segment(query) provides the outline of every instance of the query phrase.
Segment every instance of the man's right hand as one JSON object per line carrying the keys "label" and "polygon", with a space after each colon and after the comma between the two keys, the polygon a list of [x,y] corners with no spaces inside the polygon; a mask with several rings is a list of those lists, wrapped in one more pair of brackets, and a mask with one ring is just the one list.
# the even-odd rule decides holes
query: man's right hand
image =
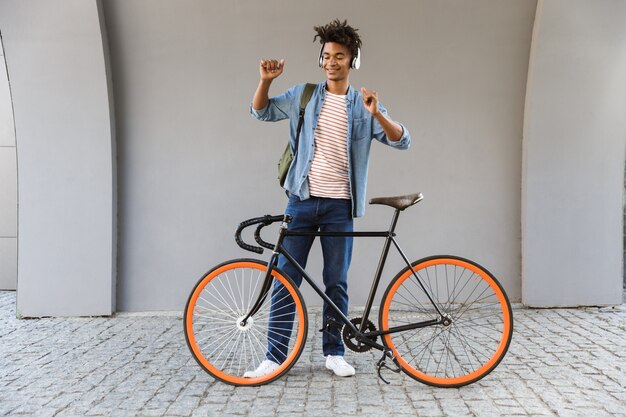
{"label": "man's right hand", "polygon": [[270,81],[276,78],[282,74],[284,67],[285,60],[281,59],[280,61],[276,60],[266,59],[268,60],[261,60],[260,67],[260,72],[261,80],[266,80]]}

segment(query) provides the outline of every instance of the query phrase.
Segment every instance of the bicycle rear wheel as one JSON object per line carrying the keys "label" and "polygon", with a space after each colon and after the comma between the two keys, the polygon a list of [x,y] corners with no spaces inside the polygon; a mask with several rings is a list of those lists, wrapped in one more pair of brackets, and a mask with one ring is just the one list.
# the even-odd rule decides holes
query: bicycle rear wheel
{"label": "bicycle rear wheel", "polygon": [[[304,348],[308,325],[306,309],[300,293],[292,281],[275,268],[272,272],[273,283],[260,309],[242,326],[242,320],[251,309],[261,292],[267,269],[267,263],[259,260],[240,259],[227,262],[217,266],[203,276],[190,294],[183,316],[185,337],[192,354],[200,366],[212,376],[226,383],[241,386],[254,386],[268,383],[280,377],[294,365]],[[244,378],[244,372],[255,370],[266,357],[269,343],[279,344],[287,349],[286,358],[275,371],[258,378]],[[287,341],[278,338],[274,326],[286,326],[292,329]],[[270,308],[279,301],[281,306],[273,311],[274,317],[270,326]],[[275,358],[269,358],[277,362],[282,362]]]}
{"label": "bicycle rear wheel", "polygon": [[[513,317],[508,297],[495,277],[480,265],[467,259],[451,256],[434,256],[417,261],[412,264],[417,276],[444,315],[450,319],[450,324],[446,326],[442,324],[387,334],[383,336],[383,341],[393,352],[405,373],[415,379],[429,385],[441,387],[458,387],[478,381],[494,369],[504,357],[511,341],[513,326]],[[385,331],[395,327],[441,318],[420,286],[411,270],[408,266],[392,280],[383,296],[380,313],[380,329]]]}

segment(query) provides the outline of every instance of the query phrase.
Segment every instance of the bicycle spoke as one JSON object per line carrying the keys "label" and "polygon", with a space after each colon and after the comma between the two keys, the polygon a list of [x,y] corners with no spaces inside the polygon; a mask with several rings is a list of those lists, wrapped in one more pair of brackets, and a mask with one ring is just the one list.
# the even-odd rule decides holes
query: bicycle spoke
{"label": "bicycle spoke", "polygon": [[[207,304],[213,307],[218,311],[220,311],[224,314],[230,317],[235,317],[237,316],[235,312],[231,309],[230,309],[233,314],[234,315],[228,314],[230,313],[225,312],[217,306],[206,299],[200,295],[199,300],[203,301]],[[227,309],[229,305],[225,304],[222,300],[220,300],[213,296],[214,299],[224,305]],[[196,307],[201,307],[198,305],[196,305]]]}
{"label": "bicycle spoke", "polygon": [[[216,287],[218,286],[213,284],[211,285],[215,287],[215,291],[211,293],[216,300],[218,298],[212,294],[216,293],[219,297],[219,299],[223,304],[223,305],[231,311],[235,316],[239,316],[239,315],[226,300],[219,289]],[[226,289],[221,281],[221,279],[218,279],[218,284],[219,282],[225,291]]]}
{"label": "bicycle spoke", "polygon": [[230,349],[229,353],[225,356],[221,370],[222,369],[227,369],[226,365],[228,360],[232,358],[231,357],[233,350],[238,350],[236,349],[239,344],[240,339],[242,334],[242,332],[238,332],[237,336],[234,342],[231,341],[233,345]]}
{"label": "bicycle spoke", "polygon": [[[265,351],[267,347],[267,343],[264,347],[263,345],[259,339],[258,339],[256,334],[260,334],[262,338],[263,337],[266,337],[266,335],[261,335],[261,333],[259,331],[253,330],[254,333],[252,335],[257,339],[259,344],[264,351]],[[270,351],[267,352],[273,357],[274,362],[279,363],[280,363],[280,361],[277,357],[276,359],[275,355]],[[269,343],[270,339],[268,338],[267,342]]]}
{"label": "bicycle spoke", "polygon": [[[413,295],[414,291],[407,291],[409,290],[405,291],[408,292],[415,300],[419,305],[420,306],[422,311],[433,311],[435,308],[431,306],[430,308],[425,307],[423,303],[420,301]],[[415,283],[414,283],[412,279],[410,282],[414,284],[417,289],[416,293],[422,293],[423,291],[419,285]],[[403,298],[409,303],[411,301],[402,294],[398,293],[399,296]],[[408,304],[412,307],[418,307],[414,304]]]}
{"label": "bicycle spoke", "polygon": [[234,270],[236,293],[236,298],[235,300],[238,311],[243,315],[245,312],[245,302],[243,288],[240,284],[240,280],[243,278],[240,276],[243,272],[242,270],[240,275],[239,273],[238,275],[237,270]]}
{"label": "bicycle spoke", "polygon": [[[225,274],[227,286],[229,287],[227,289],[223,282],[225,280],[220,280],[220,282],[226,291],[229,296],[231,301],[232,301],[232,306],[235,310],[237,315],[240,315],[241,313],[242,312],[238,311],[237,296],[234,294],[233,289],[231,283],[234,280],[230,278],[230,277],[228,273]],[[236,279],[236,273],[235,275],[235,281]]]}
{"label": "bicycle spoke", "polygon": [[[463,304],[466,307],[464,307],[457,312],[456,317],[458,317],[462,316],[465,312],[469,310],[470,308],[474,303],[474,302],[469,303],[471,304],[467,304],[468,299],[469,301],[469,295],[468,297]],[[488,287],[487,289],[486,287],[480,295],[485,294],[483,293],[489,289],[489,287]],[[472,295],[475,290],[476,290],[477,286],[476,286],[472,292]]]}
{"label": "bicycle spoke", "polygon": [[243,351],[241,355],[237,355],[240,357],[239,358],[236,375],[237,373],[237,375],[241,374],[241,364],[243,359],[244,363],[247,361],[247,353],[246,344],[247,332],[244,332],[243,335],[242,349]]}
{"label": "bicycle spoke", "polygon": [[[443,348],[441,351],[441,355],[438,361],[436,361],[437,365],[437,367],[435,371],[435,375],[438,375],[440,364],[441,366],[442,359],[446,352],[449,340],[449,336],[450,332],[448,331],[446,331],[446,338],[444,343]],[[445,371],[445,366],[444,368],[444,373]]]}
{"label": "bicycle spoke", "polygon": [[[467,350],[465,345],[463,343],[462,345],[463,351],[467,359],[467,363],[470,365],[472,365],[472,361]],[[457,334],[457,338],[464,338],[464,336],[459,333],[457,328],[453,329]],[[472,369],[472,373],[476,369],[474,366]]]}
{"label": "bicycle spoke", "polygon": [[[472,275],[471,271],[469,271],[470,275],[465,281],[465,285],[459,289],[458,287],[462,281],[464,276],[468,270],[463,267],[459,276],[455,278],[453,288],[452,297],[449,302],[447,308],[448,310],[456,301],[457,297],[463,290],[467,284],[467,282],[471,279]],[[456,277],[458,268],[455,264],[454,267],[454,276]]]}
{"label": "bicycle spoke", "polygon": [[[485,333],[478,329],[482,329],[483,327],[492,329],[492,330],[500,336],[501,336],[501,331],[495,330],[493,330],[493,326],[483,325],[482,327],[478,327],[474,326],[471,328],[473,333],[477,333],[479,336],[483,336],[483,338],[487,338],[494,342],[498,343],[500,342],[500,338],[499,337],[495,337]],[[456,330],[463,327],[455,326]]]}
{"label": "bicycle spoke", "polygon": [[[251,289],[249,294],[250,294],[247,305],[247,309],[245,310],[249,310],[252,306],[253,301],[253,297],[256,293],[257,288],[260,281],[260,278],[261,272],[258,272],[257,277],[258,278],[254,280],[255,284],[254,289]],[[250,270],[250,289],[252,284],[253,279],[252,278],[254,274],[254,270]]]}
{"label": "bicycle spoke", "polygon": [[[473,357],[475,357],[480,367],[481,361],[478,357],[481,356],[486,359],[490,358],[490,354],[486,354],[482,353],[484,346],[482,345],[476,346],[480,349],[475,348],[475,344],[476,342],[468,340],[466,336],[458,332],[458,330],[454,329],[457,335],[457,337],[462,344],[462,346],[467,354],[467,347],[472,354]],[[477,368],[475,367],[472,369],[474,370]],[[471,365],[471,360],[469,362]]]}
{"label": "bicycle spoke", "polygon": [[[228,346],[228,344],[232,342],[230,336],[237,334],[237,329],[234,329],[226,335],[229,337],[224,337],[220,344],[212,351],[207,355],[204,355],[210,358],[214,357],[214,353],[224,345]],[[220,356],[221,356],[221,352],[215,360],[216,363]],[[206,347],[210,346],[214,343],[209,343],[211,344],[204,346]],[[215,343],[220,342],[220,340],[216,340]]]}
{"label": "bicycle spoke", "polygon": [[220,341],[218,337],[235,331],[236,330],[235,326],[222,326],[218,331],[214,330],[213,328],[198,330],[194,333],[199,334],[210,332],[207,336],[201,339],[196,339],[199,344],[207,340],[212,339],[212,341],[207,345],[202,345],[205,347],[209,346]]}

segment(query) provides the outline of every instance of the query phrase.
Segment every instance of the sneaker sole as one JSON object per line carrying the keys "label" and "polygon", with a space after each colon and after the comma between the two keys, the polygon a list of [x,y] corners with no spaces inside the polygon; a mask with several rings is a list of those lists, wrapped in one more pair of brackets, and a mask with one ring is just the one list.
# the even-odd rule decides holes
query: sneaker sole
{"label": "sneaker sole", "polygon": [[350,372],[346,374],[341,373],[328,366],[325,368],[331,371],[336,375],[342,377],[348,377],[353,376],[355,375],[355,371]]}

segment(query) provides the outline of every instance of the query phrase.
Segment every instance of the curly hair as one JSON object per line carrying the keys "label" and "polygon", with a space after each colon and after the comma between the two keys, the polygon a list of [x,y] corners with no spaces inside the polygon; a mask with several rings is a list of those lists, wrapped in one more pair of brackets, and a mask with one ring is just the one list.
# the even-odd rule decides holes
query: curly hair
{"label": "curly hair", "polygon": [[319,36],[319,38],[322,45],[328,42],[334,42],[346,46],[352,55],[352,57],[356,57],[358,50],[362,44],[360,37],[357,33],[358,30],[348,25],[346,19],[342,22],[338,19],[337,19],[323,26],[315,26],[314,29],[317,33],[312,41],[315,42]]}

